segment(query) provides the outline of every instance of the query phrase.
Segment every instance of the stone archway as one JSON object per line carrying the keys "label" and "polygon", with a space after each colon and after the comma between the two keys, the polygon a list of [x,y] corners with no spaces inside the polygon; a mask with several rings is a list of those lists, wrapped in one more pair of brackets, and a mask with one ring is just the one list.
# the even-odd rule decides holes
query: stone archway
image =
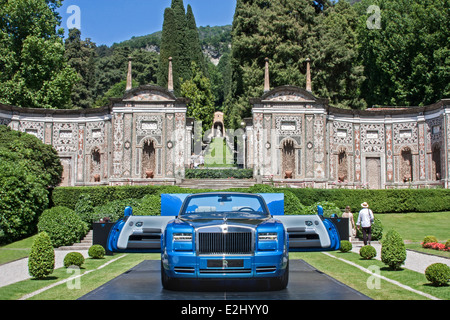
{"label": "stone archway", "polygon": [[289,139],[282,141],[282,149],[281,147],[282,155],[282,178],[290,179],[291,178],[295,178],[296,172],[295,168],[296,168],[295,144],[293,140]]}
{"label": "stone archway", "polygon": [[142,153],[142,178],[145,178],[150,179],[154,177],[156,170],[156,153],[155,142],[151,139],[146,139],[143,144]]}

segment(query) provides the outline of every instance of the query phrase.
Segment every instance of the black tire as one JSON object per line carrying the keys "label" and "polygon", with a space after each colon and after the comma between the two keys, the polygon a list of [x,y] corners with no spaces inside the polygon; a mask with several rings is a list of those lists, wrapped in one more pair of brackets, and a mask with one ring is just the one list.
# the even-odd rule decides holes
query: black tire
{"label": "black tire", "polygon": [[161,262],[161,283],[164,289],[169,290],[175,290],[176,288],[176,280],[169,277],[165,271],[162,261]]}
{"label": "black tire", "polygon": [[273,290],[285,290],[289,282],[289,260],[288,262],[284,273],[282,276],[275,278],[270,281],[270,289]]}

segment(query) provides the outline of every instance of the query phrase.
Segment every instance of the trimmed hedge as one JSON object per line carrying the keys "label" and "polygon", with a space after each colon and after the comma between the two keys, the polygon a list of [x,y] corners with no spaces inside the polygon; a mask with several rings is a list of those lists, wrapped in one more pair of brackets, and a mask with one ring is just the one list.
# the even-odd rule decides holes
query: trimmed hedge
{"label": "trimmed hedge", "polygon": [[[310,206],[323,201],[331,202],[343,210],[348,204],[354,212],[359,212],[362,202],[368,202],[371,208],[375,214],[384,213],[433,212],[450,211],[450,190],[444,189],[403,189],[381,190],[360,190],[338,189],[315,189],[273,188],[268,185],[261,186],[260,185],[247,189],[239,189],[239,191],[248,192],[259,189],[265,192],[281,192],[290,191],[299,199],[303,206]],[[105,205],[115,200],[140,199],[147,195],[159,195],[163,193],[193,193],[204,192],[213,190],[184,189],[176,186],[127,186],[111,187],[100,186],[96,187],[59,187],[53,190],[52,200],[55,206],[63,206],[75,209],[78,200],[83,193],[89,196],[94,207]]]}
{"label": "trimmed hedge", "polygon": [[227,179],[231,178],[236,179],[253,179],[253,169],[223,169],[219,170],[211,169],[186,169],[185,175],[187,179]]}
{"label": "trimmed hedge", "polygon": [[349,205],[354,213],[361,209],[361,203],[368,202],[374,213],[397,213],[420,212],[435,212],[450,211],[450,190],[444,189],[400,189],[378,190],[361,190],[339,189],[288,189],[292,192],[301,200],[303,205],[308,206],[320,201],[327,201],[332,202],[342,209]]}

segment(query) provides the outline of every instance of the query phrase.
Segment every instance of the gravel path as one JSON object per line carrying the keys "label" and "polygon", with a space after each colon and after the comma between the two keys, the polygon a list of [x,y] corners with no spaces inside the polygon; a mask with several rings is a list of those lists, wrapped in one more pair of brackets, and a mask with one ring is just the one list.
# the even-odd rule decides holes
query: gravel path
{"label": "gravel path", "polygon": [[[425,273],[426,268],[430,265],[434,263],[442,263],[446,264],[450,266],[450,259],[442,257],[420,253],[413,251],[407,250],[407,257],[405,263],[402,267],[421,273]],[[381,244],[375,243],[370,244],[376,249],[377,253],[376,259],[381,261]],[[353,245],[352,251],[359,254],[360,248],[361,250],[362,245]]]}

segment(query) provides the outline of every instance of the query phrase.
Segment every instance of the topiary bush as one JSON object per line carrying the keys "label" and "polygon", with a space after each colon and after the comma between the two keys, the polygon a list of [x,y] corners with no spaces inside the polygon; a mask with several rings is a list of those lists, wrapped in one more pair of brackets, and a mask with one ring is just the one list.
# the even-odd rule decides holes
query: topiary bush
{"label": "topiary bush", "polygon": [[425,275],[427,279],[427,280],[431,282],[433,286],[446,286],[450,279],[450,267],[445,264],[441,263],[435,263],[429,266],[428,266],[426,270],[425,271]]}
{"label": "topiary bush", "polygon": [[89,228],[73,210],[65,207],[56,207],[45,210],[39,219],[38,228],[39,232],[46,232],[49,236],[54,247],[69,246],[81,240],[86,234]]}
{"label": "topiary bush", "polygon": [[55,255],[51,240],[48,234],[44,232],[40,232],[35,239],[32,245],[28,260],[28,270],[31,277],[38,279],[42,279],[53,273],[54,268],[55,264]]}
{"label": "topiary bush", "polygon": [[64,259],[64,266],[67,268],[71,266],[75,266],[80,267],[84,264],[85,260],[83,255],[81,253],[77,252],[71,252],[67,254]]}
{"label": "topiary bush", "polygon": [[350,241],[346,240],[341,240],[340,245],[340,251],[344,253],[348,252],[352,250],[352,243]]}
{"label": "topiary bush", "polygon": [[406,259],[406,248],[402,238],[398,232],[394,230],[391,230],[386,234],[386,238],[382,241],[381,258],[382,262],[389,266],[390,269],[394,270],[398,270],[403,263]]}
{"label": "topiary bush", "polygon": [[100,245],[94,245],[90,247],[88,251],[88,255],[93,259],[103,259],[105,254],[106,253],[104,248]]}
{"label": "topiary bush", "polygon": [[377,253],[375,248],[374,247],[370,245],[365,245],[367,246],[363,246],[360,250],[360,256],[365,260],[369,260],[375,257],[376,257]]}

